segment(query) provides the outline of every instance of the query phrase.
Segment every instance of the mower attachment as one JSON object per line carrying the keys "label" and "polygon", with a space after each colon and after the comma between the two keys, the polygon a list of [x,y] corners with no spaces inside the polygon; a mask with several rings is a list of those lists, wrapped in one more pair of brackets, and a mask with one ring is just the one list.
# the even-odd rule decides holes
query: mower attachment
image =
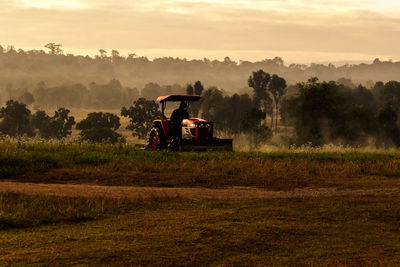
{"label": "mower attachment", "polygon": [[180,140],[180,151],[233,151],[232,139],[225,139],[211,138],[213,139],[199,141],[199,140],[184,139]]}

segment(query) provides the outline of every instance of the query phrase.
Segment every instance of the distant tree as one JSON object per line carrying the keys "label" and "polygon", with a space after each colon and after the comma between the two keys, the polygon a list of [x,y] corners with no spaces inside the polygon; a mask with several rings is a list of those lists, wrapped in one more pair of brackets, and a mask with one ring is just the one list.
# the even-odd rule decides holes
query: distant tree
{"label": "distant tree", "polygon": [[50,51],[49,53],[54,55],[58,55],[63,54],[63,50],[61,48],[62,45],[61,44],[49,43],[44,46],[44,47],[48,48]]}
{"label": "distant tree", "polygon": [[293,123],[296,132],[297,144],[303,144],[310,143],[315,146],[319,146],[330,142],[357,146],[365,144],[372,137],[376,137],[380,130],[370,93],[364,91],[365,87],[359,87],[355,89],[348,88],[334,82],[323,82],[319,83],[317,79],[311,79],[306,83],[299,83],[299,94],[290,98],[285,100],[283,108],[285,112],[284,119]]}
{"label": "distant tree", "polygon": [[400,104],[400,82],[394,81],[390,81],[386,83],[380,91],[380,97],[384,102],[394,104],[392,105],[399,106]]}
{"label": "distant tree", "polygon": [[269,97],[267,89],[269,83],[271,79],[270,74],[267,73],[262,70],[257,70],[259,71],[253,72],[252,76],[249,77],[248,82],[249,87],[253,88],[254,92],[254,98],[255,104],[259,109],[261,106],[263,101],[264,101]]}
{"label": "distant tree", "polygon": [[141,96],[146,99],[151,100],[156,100],[158,96],[159,96],[162,94],[162,90],[161,86],[156,83],[149,83],[145,85],[145,86],[141,91]]}
{"label": "distant tree", "polygon": [[107,56],[107,51],[103,49],[101,49],[99,50],[100,56],[100,58],[106,58]]}
{"label": "distant tree", "polygon": [[272,131],[269,127],[265,125],[261,125],[261,121],[265,119],[265,113],[259,109],[255,108],[246,113],[244,118],[241,120],[243,132],[250,137],[250,143],[254,148],[258,148],[262,144],[269,140],[272,135]]}
{"label": "distant tree", "polygon": [[200,81],[196,81],[194,84],[193,89],[194,87],[194,94],[197,95],[201,95],[204,89],[204,88],[201,82]]}
{"label": "distant tree", "polygon": [[265,114],[270,113],[271,115],[271,124],[273,120],[272,107],[272,100],[268,92],[268,85],[271,79],[271,77],[269,73],[267,73],[260,69],[259,71],[253,72],[251,76],[249,77],[248,82],[249,87],[253,88],[254,92],[254,96],[253,97],[256,108],[261,108],[267,113]]}
{"label": "distant tree", "polygon": [[98,108],[100,107],[109,109],[116,108],[120,107],[123,100],[124,94],[124,90],[119,80],[115,79],[111,79],[107,84],[100,85],[95,83],[91,83],[89,87],[89,91],[91,98],[93,107]]}
{"label": "distant tree", "polygon": [[18,99],[20,102],[25,103],[28,105],[30,105],[34,102],[34,98],[32,94],[31,93],[26,91],[26,92],[19,96]]}
{"label": "distant tree", "polygon": [[247,112],[241,122],[243,131],[245,133],[251,133],[257,128],[260,126],[262,121],[265,117],[265,112],[261,111],[260,109],[254,108]]}
{"label": "distant tree", "polygon": [[112,61],[114,63],[119,63],[123,61],[123,57],[120,55],[119,51],[115,50],[113,50],[111,51]]}
{"label": "distant tree", "polygon": [[220,130],[221,130],[225,127],[222,126],[225,114],[224,113],[220,111],[222,107],[224,100],[223,92],[215,87],[212,87],[204,91],[201,101],[201,110],[202,112],[201,117],[205,119],[210,121],[214,121],[216,124],[216,128]]}
{"label": "distant tree", "polygon": [[123,142],[125,141],[123,137],[115,131],[120,127],[120,120],[118,116],[114,114],[109,113],[97,112],[87,114],[87,118],[81,121],[77,124],[76,129],[81,130],[80,134],[82,139],[94,142],[109,142],[113,143],[118,142]]}
{"label": "distant tree", "polygon": [[[229,134],[240,134],[246,130],[242,125],[242,121],[247,114],[254,108],[254,104],[252,100],[248,94],[235,94],[231,96],[225,96],[223,102],[218,110],[222,115],[217,117],[221,117],[223,123],[222,124],[223,131]],[[265,119],[265,113],[263,113],[264,117]]]}
{"label": "distant tree", "polygon": [[188,86],[187,84],[186,90],[186,94],[189,95],[193,95],[194,94],[194,90],[193,86],[189,84]]}
{"label": "distant tree", "polygon": [[343,107],[345,100],[339,93],[339,86],[334,82],[328,82],[318,83],[316,78],[312,78],[306,83],[299,83],[299,95],[295,97],[291,97],[288,104],[289,106],[288,111],[289,115],[293,120],[297,138],[297,143],[300,144],[310,143],[315,146],[319,146],[329,141],[329,138],[334,131],[335,123],[340,122],[342,117]]}
{"label": "distant tree", "polygon": [[[284,96],[286,92],[286,87],[287,87],[285,79],[282,78],[277,75],[274,74],[271,79],[268,85],[268,89],[271,93],[273,97],[275,109],[275,131],[277,131],[278,123],[279,107],[281,99]],[[271,128],[272,130],[272,125]]]}
{"label": "distant tree", "polygon": [[275,57],[272,61],[278,65],[283,65],[284,64],[284,60],[282,58],[277,56],[278,57]]}
{"label": "distant tree", "polygon": [[2,107],[0,111],[0,119],[3,119],[0,123],[0,132],[7,135],[12,136],[19,136],[26,135],[31,136],[33,135],[33,131],[31,127],[30,120],[30,115],[31,113],[29,109],[27,109],[25,104],[17,101],[11,100],[6,101],[6,107]]}
{"label": "distant tree", "polygon": [[355,88],[356,86],[351,79],[343,78],[339,78],[341,79],[338,79],[337,83],[340,85],[342,85],[349,88]]}
{"label": "distant tree", "polygon": [[130,124],[125,128],[133,131],[133,136],[136,136],[141,139],[146,139],[147,135],[151,128],[152,122],[156,117],[160,117],[161,115],[158,104],[152,100],[148,100],[144,98],[140,98],[134,102],[132,107],[127,108],[123,107],[121,110],[121,116],[128,117],[130,118]]}
{"label": "distant tree", "polygon": [[381,128],[381,132],[383,136],[380,141],[387,144],[387,139],[391,140],[391,141],[395,146],[399,147],[400,145],[400,132],[399,127],[397,123],[398,117],[397,112],[398,114],[398,110],[390,103],[387,103],[380,111],[378,116],[378,120]]}
{"label": "distant tree", "polygon": [[120,55],[119,51],[115,50],[111,50],[113,51],[111,53],[113,58],[119,58],[120,56]]}
{"label": "distant tree", "polygon": [[130,53],[129,55],[128,53],[128,58],[126,59],[130,60],[133,60],[136,56],[136,54],[134,53]]}

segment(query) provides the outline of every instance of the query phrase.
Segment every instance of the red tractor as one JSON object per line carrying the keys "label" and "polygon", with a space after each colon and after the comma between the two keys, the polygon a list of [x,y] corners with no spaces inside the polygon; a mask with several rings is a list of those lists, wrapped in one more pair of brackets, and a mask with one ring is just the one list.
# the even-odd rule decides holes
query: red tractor
{"label": "red tractor", "polygon": [[161,96],[157,98],[157,102],[160,102],[162,107],[162,118],[154,120],[148,138],[148,149],[153,150],[161,150],[168,149],[172,151],[190,151],[194,150],[201,151],[224,150],[233,151],[232,139],[220,139],[213,137],[214,123],[198,118],[185,118],[179,125],[165,116],[166,102],[180,102],[188,106],[190,102],[198,101],[201,97],[198,95],[170,95],[166,96]]}

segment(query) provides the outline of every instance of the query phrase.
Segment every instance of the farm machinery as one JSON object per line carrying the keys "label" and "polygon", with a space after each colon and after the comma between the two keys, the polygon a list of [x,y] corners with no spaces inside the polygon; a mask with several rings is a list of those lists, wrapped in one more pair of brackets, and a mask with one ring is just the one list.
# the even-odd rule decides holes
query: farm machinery
{"label": "farm machinery", "polygon": [[178,120],[174,119],[174,113],[172,113],[171,118],[167,118],[165,115],[166,106],[167,102],[180,102],[182,106],[187,108],[191,102],[198,101],[201,97],[198,95],[169,95],[157,97],[157,102],[161,103],[162,113],[161,118],[156,118],[153,122],[152,127],[148,136],[148,150],[162,150],[167,149],[171,151],[209,151],[222,150],[231,151],[233,150],[232,139],[221,139],[213,137],[214,127],[214,122],[207,121],[199,118],[189,118],[187,111],[182,111],[188,115]]}

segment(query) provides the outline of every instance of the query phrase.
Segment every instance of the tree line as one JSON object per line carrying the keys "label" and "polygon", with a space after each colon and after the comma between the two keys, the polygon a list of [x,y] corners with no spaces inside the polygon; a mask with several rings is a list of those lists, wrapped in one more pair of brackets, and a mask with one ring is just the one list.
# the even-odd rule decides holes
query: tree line
{"label": "tree line", "polygon": [[249,75],[253,70],[262,69],[268,73],[273,73],[285,78],[288,84],[294,84],[298,82],[306,82],[309,77],[318,77],[322,80],[337,80],[341,78],[351,79],[368,87],[372,86],[377,81],[386,81],[395,80],[400,74],[400,62],[384,61],[377,59],[370,64],[359,64],[336,66],[332,64],[286,64],[282,58],[278,57],[269,58],[255,62],[243,61],[234,61],[227,57],[222,60],[203,59],[189,60],[182,58],[163,57],[151,60],[145,57],[137,55],[133,52],[126,56],[122,56],[118,50],[107,51],[100,48],[98,55],[92,57],[76,55],[64,52],[61,44],[49,43],[42,49],[31,50],[27,51],[10,46],[6,47],[0,47],[0,94],[3,101],[8,98],[6,90],[13,90],[26,89],[31,93],[38,83],[43,82],[50,88],[58,87],[62,85],[79,84],[88,85],[93,82],[97,84],[103,85],[114,79],[118,80],[128,88],[143,88],[150,82],[157,84],[186,84],[192,81],[199,80],[206,84],[229,90],[231,94],[248,87],[246,81]]}

